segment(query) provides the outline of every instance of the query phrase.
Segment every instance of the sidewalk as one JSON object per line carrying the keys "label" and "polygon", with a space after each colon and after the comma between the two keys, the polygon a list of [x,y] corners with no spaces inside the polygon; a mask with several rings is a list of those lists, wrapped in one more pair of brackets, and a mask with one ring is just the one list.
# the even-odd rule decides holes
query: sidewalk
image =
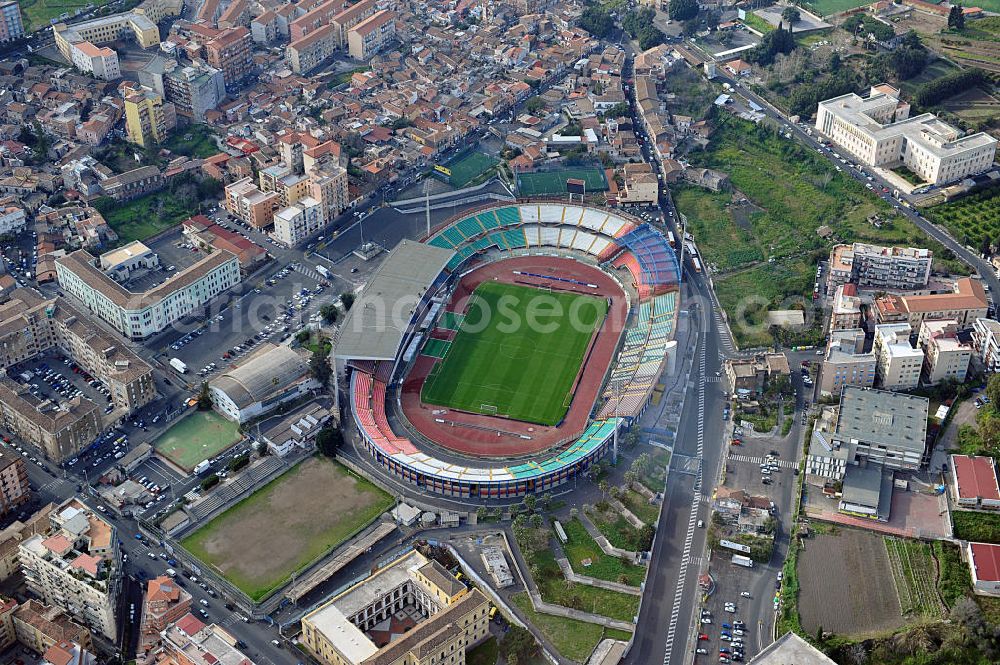
{"label": "sidewalk", "polygon": [[543,601],[537,591],[530,591],[530,596],[534,609],[538,612],[577,620],[600,625],[614,629],[630,632],[635,631],[635,625],[630,622],[617,620],[594,614],[547,603]]}
{"label": "sidewalk", "polygon": [[607,539],[597,528],[583,511],[580,511],[578,517],[592,538],[596,541],[598,545],[604,553],[610,556],[621,557],[627,557],[633,562],[639,560],[639,553],[634,552],[621,549],[611,546]]}
{"label": "sidewalk", "polygon": [[641,596],[642,590],[638,587],[628,585],[576,574],[573,570],[569,560],[560,556],[556,560],[564,576],[568,581],[616,592],[632,595]]}

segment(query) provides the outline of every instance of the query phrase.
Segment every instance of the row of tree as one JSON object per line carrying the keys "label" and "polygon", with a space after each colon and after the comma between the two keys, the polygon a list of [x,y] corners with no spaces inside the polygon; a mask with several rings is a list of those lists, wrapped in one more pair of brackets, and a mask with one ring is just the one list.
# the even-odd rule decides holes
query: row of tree
{"label": "row of tree", "polygon": [[628,12],[622,20],[622,26],[628,35],[637,41],[643,51],[662,43],[664,35],[654,24],[655,10],[648,7]]}
{"label": "row of tree", "polygon": [[764,35],[759,44],[748,52],[747,61],[761,65],[770,65],[779,54],[788,54],[798,47],[793,35],[791,28],[785,29],[780,21],[778,27],[774,30]]}
{"label": "row of tree", "polygon": [[916,104],[924,108],[932,106],[954,95],[971,88],[980,86],[987,82],[987,76],[983,70],[975,68],[970,68],[932,80],[921,85],[916,91],[913,98]]}

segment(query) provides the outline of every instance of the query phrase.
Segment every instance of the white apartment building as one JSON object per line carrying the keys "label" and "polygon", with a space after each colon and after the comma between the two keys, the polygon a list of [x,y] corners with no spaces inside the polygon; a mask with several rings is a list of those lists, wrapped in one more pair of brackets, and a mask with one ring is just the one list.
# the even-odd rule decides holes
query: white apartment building
{"label": "white apartment building", "polygon": [[96,45],[90,42],[85,41],[70,44],[69,48],[73,65],[82,72],[92,74],[96,78],[111,81],[121,77],[120,65],[118,55],[113,49]]}
{"label": "white apartment building", "polygon": [[93,512],[80,499],[70,498],[50,514],[51,528],[48,534],[35,534],[19,545],[19,555],[22,571],[28,588],[46,604],[60,607],[82,624],[114,641],[116,637],[116,606],[121,585],[122,571],[118,537],[115,527]]}
{"label": "white apartment building", "polygon": [[9,206],[0,210],[0,235],[14,234],[25,228],[26,223],[26,214],[23,208],[15,206]]}
{"label": "white apartment building", "polygon": [[990,373],[1000,371],[1000,322],[985,318],[977,318],[973,323],[972,341],[977,357],[983,365],[986,372]]}
{"label": "white apartment building", "polygon": [[951,378],[963,383],[967,376],[973,352],[970,332],[959,331],[958,321],[952,320],[926,320],[922,322],[918,338],[918,345],[923,349],[925,358],[924,362],[925,380],[932,385]]}
{"label": "white apartment building", "polygon": [[820,371],[820,392],[822,396],[839,395],[844,387],[849,386],[869,388],[874,385],[877,361],[874,351],[864,352],[865,334],[860,328],[851,330],[839,330],[831,332],[828,347]]}
{"label": "white apartment building", "polygon": [[213,251],[189,267],[174,273],[159,285],[145,292],[132,292],[99,268],[93,255],[82,248],[56,260],[56,272],[60,286],[75,297],[92,313],[100,317],[125,336],[134,340],[145,339],[163,330],[172,323],[192,313],[241,281],[238,256],[224,250]]}
{"label": "white apartment building", "polygon": [[326,226],[326,222],[320,202],[308,196],[301,199],[294,205],[283,209],[276,213],[274,217],[274,230],[273,235],[275,239],[289,247],[293,247]]}
{"label": "white apartment building", "polygon": [[911,346],[909,339],[911,332],[910,326],[905,323],[876,325],[873,349],[876,359],[876,379],[879,386],[887,390],[907,390],[918,387],[924,360],[923,350]]}
{"label": "white apartment building", "polygon": [[889,168],[905,166],[927,182],[936,185],[955,181],[991,169],[998,141],[983,132],[962,136],[960,131],[928,113],[909,118],[910,105],[899,100],[899,90],[883,84],[872,87],[867,98],[851,93],[819,102],[815,127],[866,166]]}
{"label": "white apartment building", "polygon": [[855,243],[851,245],[843,244],[836,245],[831,251],[828,284],[832,287],[852,282],[862,287],[915,290],[926,286],[930,277],[933,259],[933,254],[930,250],[919,248],[890,247],[859,243]]}

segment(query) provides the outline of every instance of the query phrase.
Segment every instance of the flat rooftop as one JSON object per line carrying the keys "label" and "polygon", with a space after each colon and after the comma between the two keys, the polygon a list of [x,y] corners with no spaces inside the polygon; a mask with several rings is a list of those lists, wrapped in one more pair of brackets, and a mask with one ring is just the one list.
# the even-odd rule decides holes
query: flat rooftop
{"label": "flat rooftop", "polygon": [[335,346],[335,353],[338,358],[362,360],[391,360],[396,357],[411,319],[421,299],[454,255],[454,251],[403,239],[389,254],[375,272],[348,313]]}
{"label": "flat rooftop", "polygon": [[883,445],[888,448],[901,449],[919,453],[924,452],[929,403],[927,398],[878,390],[847,387],[843,390],[836,432],[839,438],[847,440],[854,439],[875,446]]}
{"label": "flat rooftop", "polygon": [[993,460],[989,457],[981,456],[951,455],[951,461],[957,484],[959,497],[965,499],[988,499],[1000,501],[1000,489]]}

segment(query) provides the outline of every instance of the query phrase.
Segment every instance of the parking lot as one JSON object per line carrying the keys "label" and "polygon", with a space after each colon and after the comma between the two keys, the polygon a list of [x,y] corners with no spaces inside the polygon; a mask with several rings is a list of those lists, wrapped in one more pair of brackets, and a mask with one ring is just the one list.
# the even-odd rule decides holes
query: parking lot
{"label": "parking lot", "polygon": [[95,378],[74,363],[60,355],[54,354],[47,354],[17,365],[7,371],[9,375],[29,386],[30,394],[40,401],[48,400],[58,405],[62,405],[78,397],[91,400],[100,406],[106,416],[105,420],[114,419],[111,415],[114,410],[109,390]]}

